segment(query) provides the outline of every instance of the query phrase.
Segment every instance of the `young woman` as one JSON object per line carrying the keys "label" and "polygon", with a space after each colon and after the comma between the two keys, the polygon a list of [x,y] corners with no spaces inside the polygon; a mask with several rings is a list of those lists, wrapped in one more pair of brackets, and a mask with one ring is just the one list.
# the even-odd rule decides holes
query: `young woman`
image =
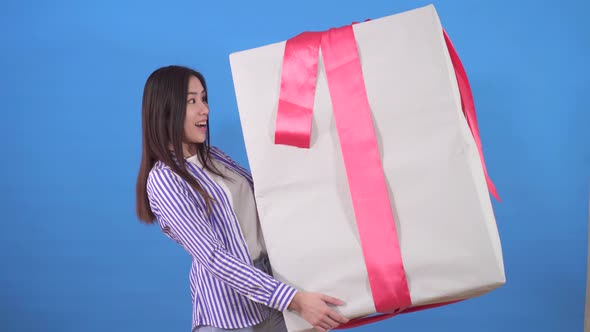
{"label": "young woman", "polygon": [[321,294],[300,291],[273,278],[258,219],[250,174],[221,151],[209,145],[209,111],[205,80],[201,74],[188,68],[168,65],[152,73],[145,84],[142,109],[142,157],[137,182],[137,213],[140,220],[149,224],[157,222],[164,233],[183,247],[192,257],[190,283],[193,305],[193,331],[286,331],[281,311],[294,310],[319,331],[328,331],[348,321],[328,305],[343,305],[340,300]]}

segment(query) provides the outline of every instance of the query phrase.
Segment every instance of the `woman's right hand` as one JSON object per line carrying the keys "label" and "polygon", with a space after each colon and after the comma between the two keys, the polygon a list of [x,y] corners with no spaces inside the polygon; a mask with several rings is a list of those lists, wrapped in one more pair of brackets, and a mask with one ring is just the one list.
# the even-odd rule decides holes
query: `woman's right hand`
{"label": "woman's right hand", "polygon": [[340,300],[323,294],[297,291],[288,308],[295,311],[315,328],[318,332],[325,332],[335,328],[341,324],[346,324],[349,320],[332,309],[328,304],[339,306],[344,304],[344,302]]}

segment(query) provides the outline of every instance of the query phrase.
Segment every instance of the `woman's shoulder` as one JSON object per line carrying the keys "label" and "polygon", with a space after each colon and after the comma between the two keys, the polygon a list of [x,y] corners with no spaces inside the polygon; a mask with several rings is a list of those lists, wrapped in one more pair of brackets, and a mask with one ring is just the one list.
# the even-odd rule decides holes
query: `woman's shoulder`
{"label": "woman's shoulder", "polygon": [[209,148],[209,153],[214,157],[217,159],[220,159],[228,161],[233,162],[232,158],[226,153],[218,147],[211,145]]}
{"label": "woman's shoulder", "polygon": [[165,173],[172,172],[172,169],[167,165],[163,162],[158,160],[158,161],[155,162],[151,169],[150,168],[148,179],[150,175],[151,176],[162,173]]}
{"label": "woman's shoulder", "polygon": [[166,183],[174,183],[183,182],[181,178],[172,170],[170,166],[166,165],[163,161],[156,161],[152,167],[149,172],[147,181],[148,187],[155,186],[159,187]]}
{"label": "woman's shoulder", "polygon": [[242,165],[233,158],[228,155],[230,154],[228,154],[219,148],[214,146],[210,146],[209,153],[213,158],[218,160],[227,165],[231,165],[235,167],[241,168],[245,167]]}
{"label": "woman's shoulder", "polygon": [[235,161],[219,148],[212,146],[210,148],[210,154],[213,158],[221,162],[223,165],[228,167],[235,172],[242,175],[242,176],[246,177],[249,182],[252,183],[252,179],[250,171],[246,169],[246,168]]}

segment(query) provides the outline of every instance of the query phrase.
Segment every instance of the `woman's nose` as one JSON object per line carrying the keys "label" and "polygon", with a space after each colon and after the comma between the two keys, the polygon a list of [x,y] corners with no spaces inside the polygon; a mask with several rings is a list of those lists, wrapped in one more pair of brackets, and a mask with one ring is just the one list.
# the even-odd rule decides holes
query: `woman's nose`
{"label": "woman's nose", "polygon": [[209,108],[207,104],[205,103],[203,103],[201,107],[200,114],[205,115],[207,115],[209,112]]}

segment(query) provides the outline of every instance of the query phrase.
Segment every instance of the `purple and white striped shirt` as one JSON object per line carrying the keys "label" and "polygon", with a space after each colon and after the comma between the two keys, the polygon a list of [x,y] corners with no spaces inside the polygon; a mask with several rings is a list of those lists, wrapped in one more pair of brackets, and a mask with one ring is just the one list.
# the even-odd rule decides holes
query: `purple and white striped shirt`
{"label": "purple and white striped shirt", "polygon": [[[190,272],[190,285],[193,304],[193,327],[207,325],[225,329],[235,329],[255,325],[266,319],[269,313],[269,307],[284,312],[294,296],[296,289],[275,279],[253,266],[251,258],[237,219],[226,194],[220,185],[194,164],[186,163],[187,170],[197,179],[203,188],[215,201],[211,203],[211,214],[207,215],[204,200],[190,185],[163,163],[158,161],[151,170],[147,182],[147,190],[151,208],[164,234],[180,244],[192,257],[192,266]],[[251,174],[218,149],[211,146],[211,156],[233,171],[246,178],[252,186]]]}

